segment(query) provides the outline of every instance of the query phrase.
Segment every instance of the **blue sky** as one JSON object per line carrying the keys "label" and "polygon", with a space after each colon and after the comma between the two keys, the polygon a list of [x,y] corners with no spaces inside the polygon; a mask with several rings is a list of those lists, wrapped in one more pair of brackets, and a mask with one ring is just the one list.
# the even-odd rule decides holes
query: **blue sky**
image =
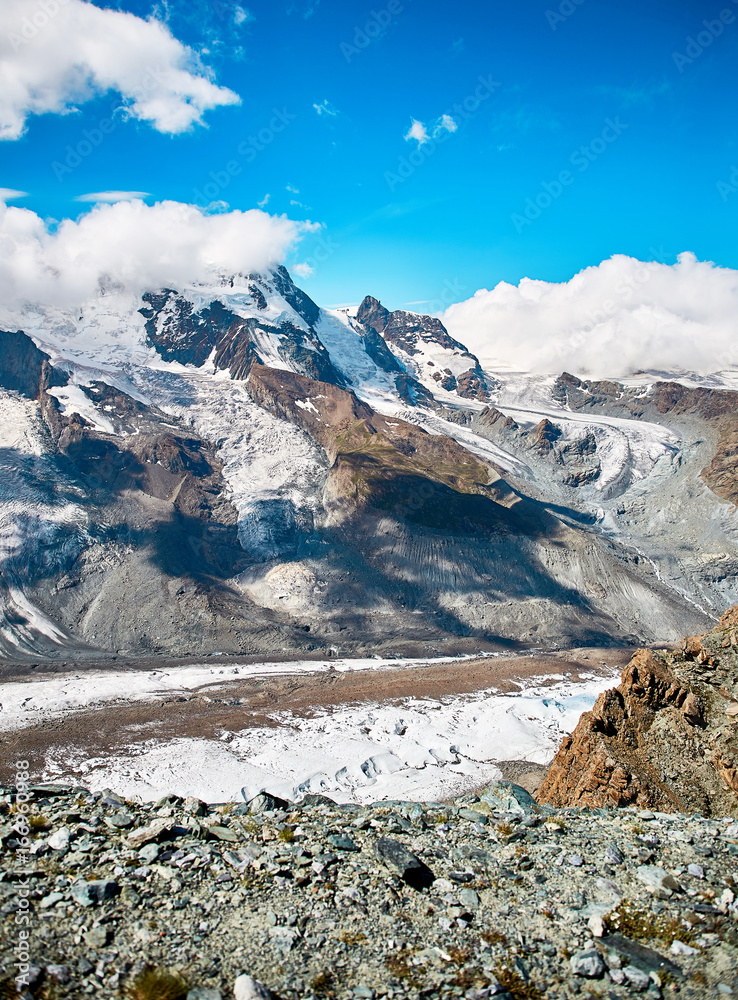
{"label": "blue sky", "polygon": [[[485,287],[527,276],[558,282],[617,253],[672,263],[683,250],[725,266],[738,268],[738,127],[735,112],[738,83],[738,0],[567,0],[556,2],[473,0],[459,5],[415,0],[368,4],[354,0],[180,1],[168,5],[127,1],[96,5],[164,19],[175,37],[199,52],[217,84],[240,95],[241,104],[210,109],[192,130],[174,136],[113,112],[121,100],[113,91],[78,104],[74,113],[30,116],[21,138],[0,142],[0,186],[30,193],[16,202],[51,220],[77,216],[87,208],[74,199],[87,193],[112,190],[148,192],[150,201],[222,201],[232,209],[256,208],[269,194],[266,211],[323,224],[321,230],[306,237],[290,263],[308,263],[314,273],[298,280],[320,304],[354,303],[370,292],[392,307],[438,310]],[[59,172],[69,152],[109,118],[115,127],[72,169]]]}

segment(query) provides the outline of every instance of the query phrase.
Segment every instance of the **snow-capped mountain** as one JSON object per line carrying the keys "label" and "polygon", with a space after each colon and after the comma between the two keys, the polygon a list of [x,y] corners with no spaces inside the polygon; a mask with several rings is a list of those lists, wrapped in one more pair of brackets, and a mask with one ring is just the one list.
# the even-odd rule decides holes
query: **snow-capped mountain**
{"label": "snow-capped mountain", "polygon": [[737,394],[729,373],[707,379],[642,376],[621,382],[587,382],[565,372],[542,376],[490,372],[433,317],[387,309],[370,296],[356,310],[322,310],[281,267],[267,274],[217,276],[208,284],[148,291],[141,299],[110,286],[74,311],[29,304],[18,331],[0,332],[0,611],[0,647],[6,657],[75,656],[323,651],[475,651],[513,645],[658,641],[698,631],[738,598]]}

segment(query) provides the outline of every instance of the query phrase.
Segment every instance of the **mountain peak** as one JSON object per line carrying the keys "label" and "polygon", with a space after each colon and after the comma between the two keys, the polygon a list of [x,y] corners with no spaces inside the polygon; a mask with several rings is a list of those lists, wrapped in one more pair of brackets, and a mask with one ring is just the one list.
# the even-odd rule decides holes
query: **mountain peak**
{"label": "mountain peak", "polygon": [[412,372],[419,381],[435,391],[439,388],[469,398],[487,401],[490,387],[477,358],[462,344],[451,337],[439,318],[402,310],[390,311],[372,296],[366,296],[359,308],[356,319],[368,332],[381,335],[408,371]]}

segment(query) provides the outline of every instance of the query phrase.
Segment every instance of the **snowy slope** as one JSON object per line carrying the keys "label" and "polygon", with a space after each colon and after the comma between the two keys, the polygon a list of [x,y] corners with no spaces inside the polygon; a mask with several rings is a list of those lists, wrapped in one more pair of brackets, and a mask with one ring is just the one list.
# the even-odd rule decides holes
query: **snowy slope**
{"label": "snowy slope", "polygon": [[[420,426],[430,434],[449,436],[508,477],[513,486],[571,522],[580,519],[591,531],[632,549],[681,600],[712,614],[738,595],[738,528],[734,510],[721,503],[698,478],[710,457],[710,441],[670,424],[571,410],[554,398],[555,377],[520,373],[473,373],[476,360],[461,344],[447,343],[435,320],[414,314],[391,314],[396,327],[386,346],[401,363],[400,373],[379,365],[368,348],[366,328],[347,310],[322,310],[293,285],[285,270],[266,275],[214,276],[211,282],[184,287],[164,302],[154,321],[176,345],[182,302],[196,319],[216,302],[231,316],[248,323],[250,343],[262,364],[304,375],[305,357],[321,355],[342,384],[382,415]],[[102,436],[134,437],[139,430],[114,420],[108,404],[98,402],[89,390],[94,382],[104,382],[142,404],[170,414],[173,428],[190,428],[200,438],[215,445],[230,499],[238,514],[238,536],[246,556],[256,564],[278,563],[299,575],[301,543],[312,537],[325,514],[323,493],[329,469],[325,454],[306,433],[255,404],[243,382],[207,352],[198,366],[165,359],[147,338],[146,302],[110,288],[77,309],[28,308],[17,323],[69,378],[68,385],[49,389],[65,419],[75,413]],[[55,566],[59,572],[86,545],[89,509],[60,471],[41,428],[36,404],[0,390],[0,417],[4,474],[0,492],[0,566],[5,617],[0,640],[34,648],[35,636],[61,642],[61,631],[33,607],[21,610],[25,586]],[[599,476],[577,490],[563,485],[556,463],[526,449],[524,436],[545,418],[557,424],[561,446],[591,435],[595,442]],[[491,404],[516,421],[522,434],[517,442],[478,433],[473,422]],[[467,396],[432,377],[447,370],[454,380],[471,373],[485,382],[480,396],[474,387]],[[703,378],[681,375],[682,384],[722,388],[738,388],[738,374],[727,372]],[[402,379],[416,377],[432,395],[417,398],[402,389]],[[649,372],[625,382],[647,394],[657,377]],[[257,585],[248,592],[256,600],[266,599]],[[308,609],[310,585],[299,605]],[[373,599],[377,607],[387,607],[384,597]],[[717,561],[720,575],[709,568]]]}

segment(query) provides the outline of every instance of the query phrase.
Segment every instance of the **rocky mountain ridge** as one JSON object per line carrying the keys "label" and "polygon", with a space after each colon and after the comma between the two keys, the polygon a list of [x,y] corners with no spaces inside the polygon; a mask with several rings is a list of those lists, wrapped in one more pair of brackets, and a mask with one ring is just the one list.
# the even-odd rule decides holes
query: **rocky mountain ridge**
{"label": "rocky mountain ridge", "polygon": [[[738,529],[731,504],[733,392],[653,384],[637,389],[561,376],[558,381],[487,374],[436,318],[387,309],[367,297],[356,316],[319,308],[280,267],[269,274],[219,278],[212,286],[152,291],[136,303],[109,291],[70,314],[29,310],[26,333],[3,333],[0,358],[1,454],[5,486],[0,492],[0,644],[6,656],[60,656],[70,644],[81,656],[311,651],[373,652],[377,643],[411,642],[424,652],[463,642],[473,651],[513,645],[656,641],[702,630],[738,596]],[[436,379],[448,368],[455,382]]]}
{"label": "rocky mountain ridge", "polygon": [[718,627],[703,635],[686,639],[680,652],[639,650],[623,673],[621,685],[602,694],[591,712],[584,714],[572,736],[565,739],[537,795],[540,801],[557,807],[574,805],[592,807],[634,805],[669,812],[695,812],[705,815],[738,815],[738,607],[733,608],[722,617]]}

